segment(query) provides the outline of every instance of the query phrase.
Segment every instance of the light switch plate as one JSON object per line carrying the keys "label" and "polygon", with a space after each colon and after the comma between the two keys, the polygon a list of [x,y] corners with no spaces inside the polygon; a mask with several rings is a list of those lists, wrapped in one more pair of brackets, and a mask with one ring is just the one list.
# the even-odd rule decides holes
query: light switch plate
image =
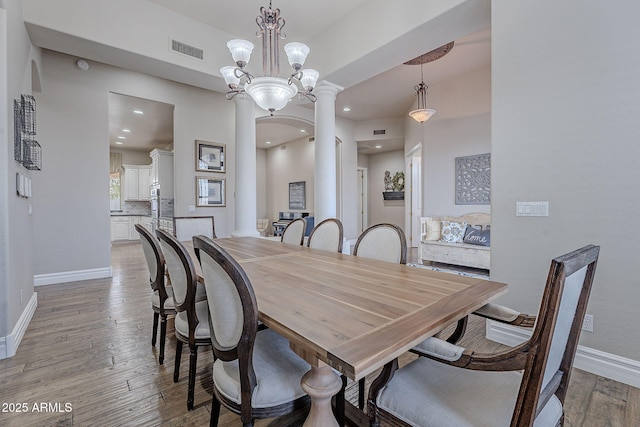
{"label": "light switch plate", "polygon": [[516,202],[516,216],[542,217],[549,217],[549,203],[546,201],[540,201],[538,202]]}

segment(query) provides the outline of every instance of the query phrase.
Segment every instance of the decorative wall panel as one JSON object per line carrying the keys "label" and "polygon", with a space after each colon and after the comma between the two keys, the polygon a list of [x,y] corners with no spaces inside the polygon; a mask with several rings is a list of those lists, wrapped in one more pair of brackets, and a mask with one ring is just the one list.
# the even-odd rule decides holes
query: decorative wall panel
{"label": "decorative wall panel", "polygon": [[455,158],[455,174],[456,178],[455,189],[455,204],[461,205],[490,204],[490,197],[491,159],[491,155],[489,153],[477,155],[469,156]]}

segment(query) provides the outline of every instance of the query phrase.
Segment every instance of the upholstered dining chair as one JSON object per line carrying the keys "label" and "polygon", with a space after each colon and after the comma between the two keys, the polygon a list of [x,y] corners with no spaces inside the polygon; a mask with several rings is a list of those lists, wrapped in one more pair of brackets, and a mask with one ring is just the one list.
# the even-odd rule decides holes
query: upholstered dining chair
{"label": "upholstered dining chair", "polygon": [[268,218],[260,218],[256,220],[256,228],[260,235],[261,236],[266,237],[269,226],[269,222]]}
{"label": "upholstered dining chair", "polygon": [[212,240],[202,236],[196,236],[193,240],[195,250],[202,267],[208,302],[210,328],[212,332],[212,346],[214,354],[213,377],[214,393],[212,403],[210,425],[217,426],[221,405],[240,415],[244,427],[252,426],[255,419],[285,415],[309,404],[309,398],[300,386],[302,376],[310,369],[310,365],[292,351],[286,339],[270,329],[258,330],[258,311],[256,299],[250,282],[241,266]]}
{"label": "upholstered dining chair", "polygon": [[311,248],[335,252],[342,252],[343,238],[343,226],[340,220],[336,218],[327,218],[316,225],[311,232],[308,239],[307,246]]}
{"label": "upholstered dining chair", "polygon": [[165,260],[158,240],[154,235],[141,225],[137,224],[134,226],[141,238],[141,242],[145,258],[150,275],[150,284],[153,291],[151,299],[153,312],[154,312],[153,325],[152,346],[155,346],[158,332],[158,322],[160,318],[160,335],[159,364],[162,365],[164,360],[164,353],[166,337],[166,325],[168,316],[175,316],[176,312],[174,307],[173,294],[171,286],[165,286]]}
{"label": "upholstered dining chair", "polygon": [[183,343],[188,343],[190,351],[187,404],[188,411],[193,409],[194,403],[195,377],[198,347],[211,345],[209,325],[207,321],[208,311],[205,287],[198,284],[196,273],[191,257],[183,245],[172,235],[166,231],[159,228],[156,232],[164,255],[168,273],[171,280],[174,299],[174,304],[176,312],[174,329],[177,340],[173,381],[178,382]]}
{"label": "upholstered dining chair", "polygon": [[420,345],[422,356],[398,370],[397,359],[387,364],[372,385],[368,398],[370,426],[378,426],[381,419],[394,425],[405,426],[529,426],[545,427],[563,425],[563,405],[569,382],[574,358],[599,255],[599,246],[589,245],[552,260],[537,319],[530,339],[514,348],[495,354],[476,354],[471,350],[431,337]]}
{"label": "upholstered dining chair", "polygon": [[173,221],[174,223],[174,235],[178,241],[191,241],[192,237],[196,235],[204,235],[210,238],[216,238],[214,218],[213,216],[206,216],[202,217],[174,217]]}
{"label": "upholstered dining chair", "polygon": [[[369,227],[361,233],[357,240],[353,250],[353,255],[368,258],[395,263],[406,264],[407,258],[407,248],[406,237],[402,229],[394,224],[384,223],[380,223]],[[364,395],[365,387],[365,377],[359,380],[358,391],[358,408],[364,409],[365,399]]]}
{"label": "upholstered dining chair", "polygon": [[385,223],[381,223],[372,226],[363,231],[358,238],[354,247],[353,254],[357,256],[396,263],[406,264],[407,256],[407,245],[405,235],[401,228],[393,224]]}
{"label": "upholstered dining chair", "polygon": [[306,220],[303,218],[299,218],[292,221],[287,225],[282,234],[281,241],[285,243],[297,245],[301,245],[303,244],[306,227]]}

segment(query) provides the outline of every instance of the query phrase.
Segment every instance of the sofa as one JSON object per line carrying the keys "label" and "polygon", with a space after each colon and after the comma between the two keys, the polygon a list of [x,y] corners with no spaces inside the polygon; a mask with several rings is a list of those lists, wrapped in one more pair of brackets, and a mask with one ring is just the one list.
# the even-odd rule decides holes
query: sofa
{"label": "sofa", "polygon": [[421,234],[419,248],[419,257],[422,262],[434,262],[490,270],[490,230],[491,218],[490,214],[480,213],[470,213],[459,217],[441,216],[421,217]]}

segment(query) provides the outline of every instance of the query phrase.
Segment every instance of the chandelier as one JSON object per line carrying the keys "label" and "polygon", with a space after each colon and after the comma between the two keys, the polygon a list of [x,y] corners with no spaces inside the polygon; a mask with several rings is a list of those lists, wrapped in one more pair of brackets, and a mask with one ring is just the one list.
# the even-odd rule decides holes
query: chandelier
{"label": "chandelier", "polygon": [[282,30],[286,22],[280,15],[280,9],[272,9],[271,0],[268,8],[260,7],[260,15],[255,19],[259,29],[255,34],[262,38],[263,76],[254,78],[245,68],[249,61],[254,45],[249,41],[237,39],[231,40],[227,44],[236,65],[223,67],[220,71],[230,89],[226,94],[226,98],[230,100],[236,95],[247,93],[252,97],[258,106],[272,114],[286,106],[290,100],[297,94],[315,103],[316,97],[312,92],[319,75],[318,71],[311,69],[301,69],[310,50],[308,46],[302,43],[293,42],[285,45],[284,49],[293,70],[292,74],[285,78],[280,77],[279,62],[279,39],[285,39],[286,35]]}
{"label": "chandelier", "polygon": [[436,112],[436,110],[427,108],[426,98],[428,86],[424,83],[423,68],[423,64],[431,62],[441,58],[450,52],[454,45],[454,42],[451,42],[404,63],[407,65],[421,65],[421,82],[413,88],[417,94],[418,102],[417,109],[411,111],[408,115],[420,123],[423,123],[431,118]]}
{"label": "chandelier", "polygon": [[431,118],[436,112],[436,110],[426,108],[426,95],[428,87],[424,82],[422,70],[422,63],[421,65],[421,76],[422,78],[420,83],[413,88],[417,93],[418,102],[417,109],[411,111],[409,114],[413,119],[420,123],[423,123]]}

